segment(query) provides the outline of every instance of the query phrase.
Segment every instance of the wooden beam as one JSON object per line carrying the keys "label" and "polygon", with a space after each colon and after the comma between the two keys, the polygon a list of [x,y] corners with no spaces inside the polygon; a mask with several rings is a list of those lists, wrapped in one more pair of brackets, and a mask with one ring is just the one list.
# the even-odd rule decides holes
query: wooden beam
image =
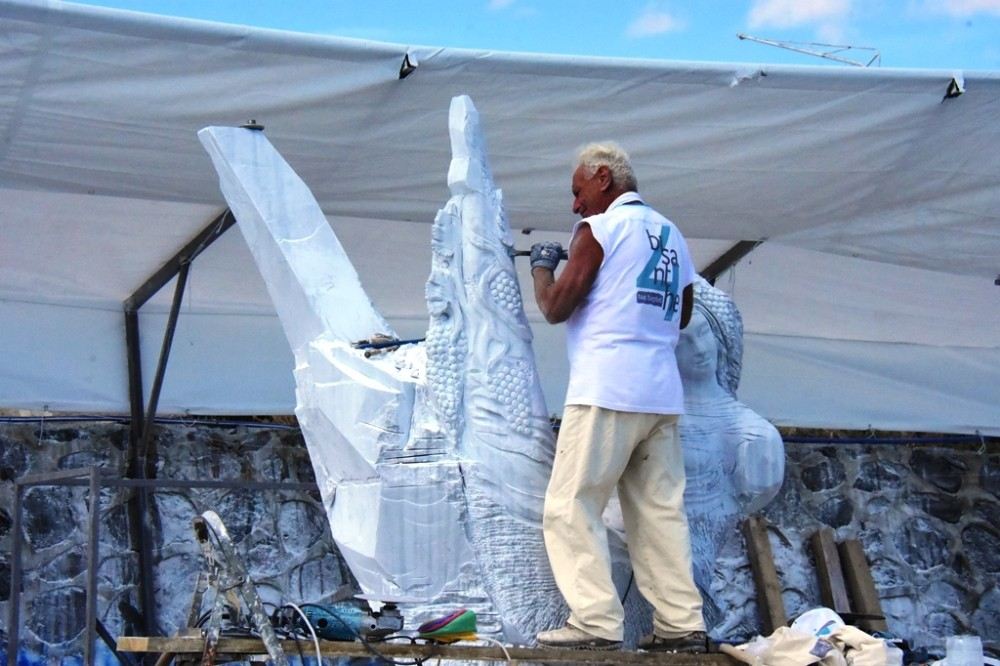
{"label": "wooden beam", "polygon": [[[722,653],[702,654],[685,654],[656,652],[576,650],[549,648],[506,647],[506,653],[503,648],[491,646],[407,644],[386,642],[372,644],[379,653],[392,658],[450,659],[472,661],[490,661],[505,662],[509,660],[551,664],[579,664],[598,665],[637,664],[681,666],[737,666],[740,662]],[[149,653],[201,654],[204,644],[203,637],[124,637],[118,637],[117,646],[121,652]],[[248,638],[223,638],[218,641],[219,655],[249,655],[266,653],[261,640]],[[342,642],[320,641],[320,655],[331,657],[371,657],[372,653],[360,642]],[[305,655],[314,655],[314,649],[311,640],[281,641],[282,649],[288,654],[297,654],[300,648]]]}
{"label": "wooden beam", "polygon": [[768,535],[768,523],[761,515],[754,515],[744,521],[743,528],[750,563],[757,592],[758,608],[764,635],[771,635],[778,627],[787,625],[787,617],[782,597],[782,588],[774,563],[772,551]]}
{"label": "wooden beam", "polygon": [[888,630],[881,604],[861,542],[855,538],[839,543],[839,551],[847,587],[855,612],[858,616],[852,624],[869,633],[877,631],[885,632]]}
{"label": "wooden beam", "polygon": [[822,604],[840,614],[851,613],[851,607],[849,599],[833,530],[827,526],[813,533],[810,539],[811,548],[814,556]]}

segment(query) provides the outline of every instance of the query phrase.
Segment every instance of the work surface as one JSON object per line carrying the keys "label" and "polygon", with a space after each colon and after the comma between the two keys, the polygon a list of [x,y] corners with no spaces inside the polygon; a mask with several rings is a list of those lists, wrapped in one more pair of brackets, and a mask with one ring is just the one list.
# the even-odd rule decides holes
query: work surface
{"label": "work surface", "polygon": [[[668,664],[672,666],[730,666],[740,663],[723,654],[704,654],[700,655],[621,651],[597,651],[541,648],[507,647],[505,652],[500,647],[464,645],[419,645],[383,643],[375,647],[380,653],[391,658],[447,659],[490,662],[526,662],[550,664]],[[124,652],[191,654],[202,654],[204,639],[200,637],[119,637],[117,644],[118,650]],[[262,642],[254,638],[221,638],[218,644],[218,655],[236,655],[266,654]],[[321,655],[329,657],[371,657],[372,653],[360,642],[340,642],[320,641]],[[308,640],[293,641],[287,640],[280,644],[287,655],[314,655],[314,645]]]}

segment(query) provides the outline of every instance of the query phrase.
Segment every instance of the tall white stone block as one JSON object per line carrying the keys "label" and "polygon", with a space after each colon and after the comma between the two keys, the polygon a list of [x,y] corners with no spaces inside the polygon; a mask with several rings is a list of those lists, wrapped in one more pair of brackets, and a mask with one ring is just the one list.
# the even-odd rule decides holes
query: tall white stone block
{"label": "tall white stone block", "polygon": [[368,357],[350,343],[392,332],[366,296],[355,271],[310,192],[259,131],[209,127],[198,133],[220,176],[220,184],[269,289],[296,360],[297,412],[327,509],[334,538],[365,593],[381,600],[402,600],[409,619],[415,623],[463,606],[478,612],[481,631],[528,643],[538,630],[558,623],[566,613],[551,576],[541,534],[542,505],[555,443],[535,367],[531,339],[510,254],[512,244],[499,190],[494,187],[478,115],[468,96],[453,99],[448,119],[454,157],[447,178],[452,194],[431,228],[432,264],[426,292],[430,319],[426,343]]}

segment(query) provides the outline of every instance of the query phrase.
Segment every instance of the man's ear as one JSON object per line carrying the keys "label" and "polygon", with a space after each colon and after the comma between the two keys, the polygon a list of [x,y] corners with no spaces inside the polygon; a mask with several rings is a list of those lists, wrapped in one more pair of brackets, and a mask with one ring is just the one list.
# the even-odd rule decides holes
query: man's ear
{"label": "man's ear", "polygon": [[609,191],[613,185],[613,179],[609,167],[606,165],[600,165],[595,173],[595,177],[599,179],[601,191]]}

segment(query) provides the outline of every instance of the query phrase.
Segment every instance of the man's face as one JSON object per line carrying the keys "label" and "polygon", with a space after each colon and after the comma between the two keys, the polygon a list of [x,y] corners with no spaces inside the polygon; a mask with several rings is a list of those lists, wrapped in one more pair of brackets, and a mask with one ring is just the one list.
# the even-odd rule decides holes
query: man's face
{"label": "man's face", "polygon": [[588,177],[585,167],[581,165],[575,171],[572,178],[573,212],[583,217],[587,217],[605,212],[610,204],[607,193],[610,189],[610,172],[606,166],[600,166],[593,175]]}

